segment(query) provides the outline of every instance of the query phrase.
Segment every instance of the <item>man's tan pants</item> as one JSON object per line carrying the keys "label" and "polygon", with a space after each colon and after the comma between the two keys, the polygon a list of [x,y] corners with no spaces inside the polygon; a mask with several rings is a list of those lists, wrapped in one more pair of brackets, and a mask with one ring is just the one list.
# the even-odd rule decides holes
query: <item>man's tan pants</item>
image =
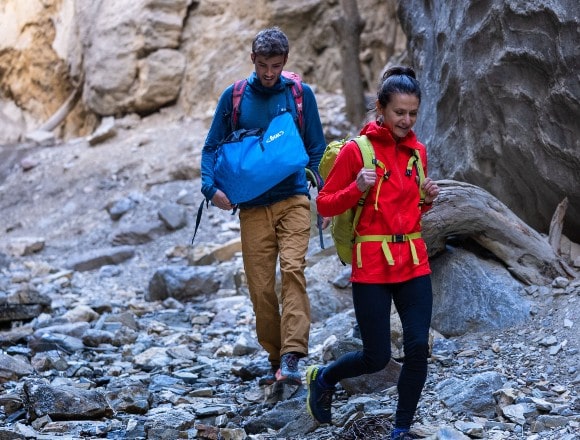
{"label": "man's tan pants", "polygon": [[[270,363],[274,366],[280,365],[280,356],[288,352],[296,352],[305,356],[308,352],[310,321],[310,305],[306,290],[306,282],[304,272],[306,264],[305,258],[310,236],[310,202],[306,196],[298,195],[268,206],[246,208],[240,209],[241,238],[244,267],[249,287],[250,296],[256,317],[256,330],[259,343],[268,352]],[[276,267],[278,255],[280,259],[281,281],[281,307],[276,291]]]}

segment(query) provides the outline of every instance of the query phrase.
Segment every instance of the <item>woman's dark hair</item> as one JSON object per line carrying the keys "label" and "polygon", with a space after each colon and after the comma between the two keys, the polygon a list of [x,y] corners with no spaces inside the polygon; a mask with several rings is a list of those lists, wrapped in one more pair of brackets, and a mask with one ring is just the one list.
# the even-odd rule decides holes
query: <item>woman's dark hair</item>
{"label": "woman's dark hair", "polygon": [[267,58],[282,55],[288,55],[289,51],[289,43],[287,37],[281,29],[277,26],[265,29],[259,32],[255,37],[252,44],[252,52],[257,55],[265,56]]}
{"label": "woman's dark hair", "polygon": [[381,106],[384,107],[390,102],[391,98],[394,94],[408,94],[415,95],[421,102],[421,91],[419,83],[416,78],[415,72],[411,67],[398,66],[387,69],[383,75],[382,80],[377,93],[377,98]]}

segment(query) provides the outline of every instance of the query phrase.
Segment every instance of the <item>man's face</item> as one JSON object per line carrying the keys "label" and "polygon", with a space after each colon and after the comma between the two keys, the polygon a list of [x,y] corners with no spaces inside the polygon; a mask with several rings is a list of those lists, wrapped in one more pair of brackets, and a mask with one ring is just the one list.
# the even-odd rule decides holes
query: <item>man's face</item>
{"label": "man's face", "polygon": [[264,87],[273,87],[277,81],[287,61],[287,55],[280,55],[267,58],[265,56],[253,54],[251,56],[257,76]]}

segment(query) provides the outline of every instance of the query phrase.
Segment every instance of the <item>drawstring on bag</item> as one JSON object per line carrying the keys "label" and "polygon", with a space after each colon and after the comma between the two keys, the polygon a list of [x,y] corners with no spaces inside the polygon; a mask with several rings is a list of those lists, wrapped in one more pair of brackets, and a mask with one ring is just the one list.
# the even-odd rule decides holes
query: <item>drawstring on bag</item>
{"label": "drawstring on bag", "polygon": [[[204,199],[200,204],[200,205],[197,212],[194,233],[191,241],[191,245],[193,245],[195,237],[197,233],[200,224],[204,206],[205,203],[206,208],[209,208],[210,200],[208,199]],[[232,211],[231,215],[235,215],[237,211],[239,205],[235,205]]]}

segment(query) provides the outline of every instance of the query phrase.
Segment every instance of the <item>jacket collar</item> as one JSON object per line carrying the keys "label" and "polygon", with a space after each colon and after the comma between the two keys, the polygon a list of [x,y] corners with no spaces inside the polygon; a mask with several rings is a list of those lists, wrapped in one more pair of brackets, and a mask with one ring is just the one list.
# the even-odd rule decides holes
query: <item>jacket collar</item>
{"label": "jacket collar", "polygon": [[367,135],[371,140],[371,141],[375,139],[383,144],[408,148],[413,149],[417,142],[416,134],[411,129],[409,132],[404,138],[396,142],[390,130],[374,121],[372,121],[365,126],[361,131],[361,134]]}
{"label": "jacket collar", "polygon": [[266,94],[277,94],[284,91],[286,86],[286,79],[281,76],[274,86],[269,88],[262,85],[256,73],[252,72],[248,79],[248,83],[252,88],[254,90],[259,93]]}

